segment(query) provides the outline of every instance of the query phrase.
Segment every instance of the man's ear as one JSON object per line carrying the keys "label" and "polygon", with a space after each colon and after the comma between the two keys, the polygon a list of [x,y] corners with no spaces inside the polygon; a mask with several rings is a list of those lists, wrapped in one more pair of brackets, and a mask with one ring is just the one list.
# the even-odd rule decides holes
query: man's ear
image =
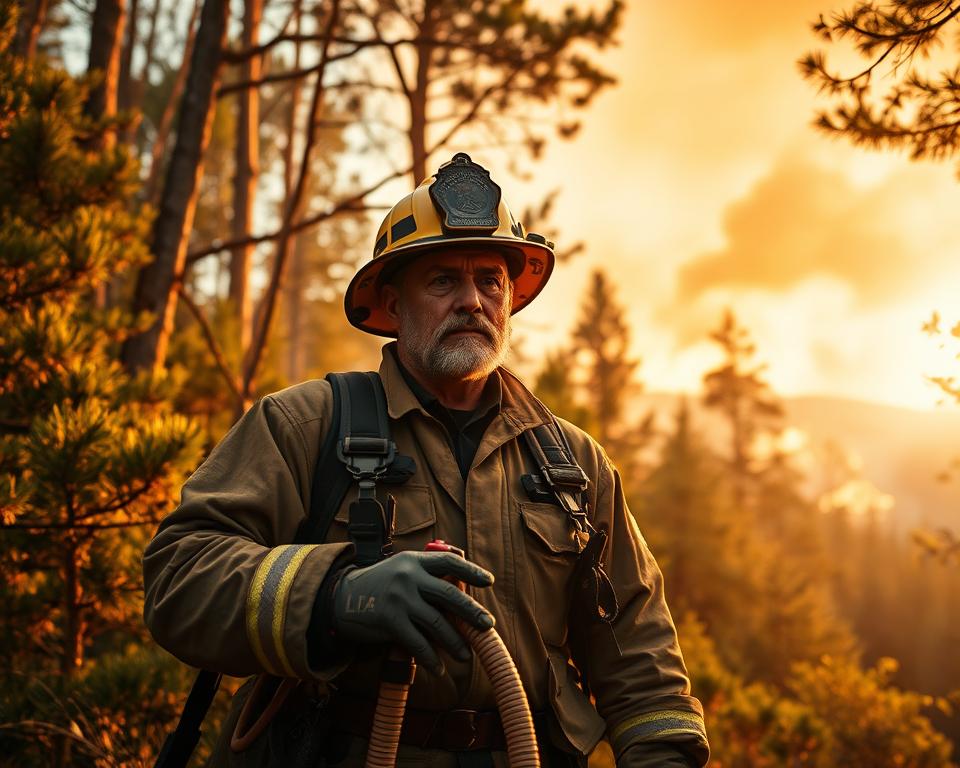
{"label": "man's ear", "polygon": [[399,292],[396,286],[390,283],[386,283],[381,289],[381,305],[388,316],[395,324],[399,324],[399,303],[400,299]]}

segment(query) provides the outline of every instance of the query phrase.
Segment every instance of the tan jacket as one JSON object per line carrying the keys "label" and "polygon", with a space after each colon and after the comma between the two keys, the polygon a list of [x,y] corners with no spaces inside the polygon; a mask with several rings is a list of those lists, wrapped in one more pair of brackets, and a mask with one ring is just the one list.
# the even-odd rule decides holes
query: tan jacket
{"label": "tan jacket", "polygon": [[[598,444],[578,427],[561,422],[574,454],[590,481],[588,496],[592,524],[610,535],[605,560],[621,610],[614,626],[590,625],[588,639],[590,674],[596,709],[578,685],[568,651],[567,585],[579,548],[572,524],[557,505],[530,502],[519,478],[532,469],[525,445],[516,439],[523,431],[550,420],[549,412],[509,373],[501,369],[502,408],[488,427],[464,483],[442,425],[425,411],[404,380],[392,353],[385,349],[380,371],[387,397],[391,432],[400,452],[414,458],[418,471],[405,485],[390,487],[398,502],[394,550],[419,549],[435,537],[463,547],[468,558],[496,575],[491,589],[471,589],[471,595],[494,615],[496,627],[517,665],[533,710],[553,709],[570,744],[586,755],[606,732],[618,756],[634,745],[619,766],[657,765],[644,757],[642,743],[671,741],[683,744],[704,765],[708,751],[700,704],[691,694],[673,623],[664,598],[661,574],[625,502],[618,474]],[[347,554],[346,514],[355,490],[345,498],[325,545],[291,545],[310,504],[312,474],[332,411],[332,392],[326,380],[311,380],[263,398],[231,430],[183,487],[181,505],[165,519],[144,554],[145,619],[157,642],[188,664],[240,677],[263,672],[336,683],[339,688],[375,697],[377,666],[364,658],[311,669],[307,657],[307,631],[316,592],[334,560]],[[411,691],[410,706],[431,709],[495,707],[480,665],[443,656],[449,674],[438,678],[421,669]]]}

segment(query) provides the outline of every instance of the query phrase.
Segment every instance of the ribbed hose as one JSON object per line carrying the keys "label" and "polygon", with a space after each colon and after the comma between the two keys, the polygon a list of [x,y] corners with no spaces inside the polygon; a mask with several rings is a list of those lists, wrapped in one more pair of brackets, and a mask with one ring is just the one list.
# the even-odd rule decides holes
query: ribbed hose
{"label": "ribbed hose", "polygon": [[409,685],[389,682],[381,682],[365,766],[369,768],[394,768],[409,688]]}
{"label": "ribbed hose", "polygon": [[[458,620],[457,626],[476,652],[493,688],[507,743],[508,761],[511,768],[540,768],[540,762],[533,720],[517,669],[503,641],[494,629],[480,631]],[[409,686],[395,683],[382,682],[380,688],[365,768],[394,768]]]}
{"label": "ribbed hose", "polygon": [[492,685],[507,743],[508,761],[511,768],[540,768],[540,761],[533,719],[517,669],[502,639],[493,628],[481,631],[461,622],[459,628],[478,655],[482,665]]}

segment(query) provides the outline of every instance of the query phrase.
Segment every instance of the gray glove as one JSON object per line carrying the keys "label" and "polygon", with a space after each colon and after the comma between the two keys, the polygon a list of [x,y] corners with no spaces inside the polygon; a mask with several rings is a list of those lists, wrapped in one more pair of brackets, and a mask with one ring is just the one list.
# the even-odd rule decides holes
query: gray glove
{"label": "gray glove", "polygon": [[393,643],[400,645],[436,674],[443,674],[444,666],[428,640],[428,636],[444,645],[453,656],[465,661],[471,659],[471,652],[466,642],[441,613],[448,611],[481,630],[492,628],[495,620],[486,609],[443,577],[448,576],[478,587],[490,587],[495,580],[492,574],[458,555],[444,552],[404,551],[368,567],[350,570],[337,583],[333,597],[333,624],[336,634],[342,639],[358,642]]}

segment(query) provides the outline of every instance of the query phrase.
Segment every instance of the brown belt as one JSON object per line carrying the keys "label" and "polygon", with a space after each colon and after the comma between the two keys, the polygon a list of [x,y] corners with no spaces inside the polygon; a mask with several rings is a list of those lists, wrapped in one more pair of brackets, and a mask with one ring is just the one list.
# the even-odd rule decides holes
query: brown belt
{"label": "brown belt", "polygon": [[[407,706],[400,737],[400,743],[424,748],[458,752],[478,750],[497,751],[506,751],[506,742],[500,717],[497,711],[481,711],[462,709],[443,711],[435,711],[412,708]],[[327,706],[334,729],[362,737],[368,738],[371,732],[376,702],[369,699],[339,695],[332,698]]]}

